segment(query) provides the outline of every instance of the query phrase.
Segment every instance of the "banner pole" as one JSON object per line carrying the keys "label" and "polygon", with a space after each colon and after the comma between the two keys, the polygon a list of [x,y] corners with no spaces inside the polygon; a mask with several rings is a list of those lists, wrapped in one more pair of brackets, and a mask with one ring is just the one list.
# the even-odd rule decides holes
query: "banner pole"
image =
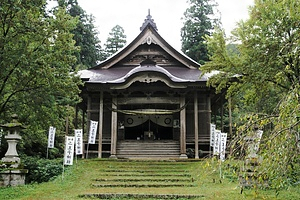
{"label": "banner pole", "polygon": [[222,178],[222,174],[221,165],[222,161],[220,160],[219,159],[219,164],[220,178],[220,182]]}
{"label": "banner pole", "polygon": [[63,163],[62,161],[63,166],[61,167],[63,167],[62,174],[62,180],[64,180],[64,164],[65,160],[66,146],[66,136],[65,134],[64,148],[64,154]]}
{"label": "banner pole", "polygon": [[89,144],[88,142],[87,146],[86,159],[88,159],[88,154],[89,148]]}
{"label": "banner pole", "polygon": [[63,160],[63,165],[62,176],[62,180],[64,180],[64,169],[65,171],[64,166],[64,162]]}

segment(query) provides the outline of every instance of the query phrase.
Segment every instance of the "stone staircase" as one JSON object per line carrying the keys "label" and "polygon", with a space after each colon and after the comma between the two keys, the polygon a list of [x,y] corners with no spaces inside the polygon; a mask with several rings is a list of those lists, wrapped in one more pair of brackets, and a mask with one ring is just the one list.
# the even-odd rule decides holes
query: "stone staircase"
{"label": "stone staircase", "polygon": [[117,150],[117,157],[120,158],[127,158],[131,159],[138,158],[144,158],[142,159],[149,158],[162,159],[175,158],[179,158],[180,154],[180,146],[179,141],[169,140],[149,140],[151,141],[143,140],[125,140],[123,141],[118,141]]}
{"label": "stone staircase", "polygon": [[115,162],[105,161],[101,162],[101,168],[97,169],[97,175],[92,180],[91,188],[94,192],[85,193],[78,196],[78,197],[86,199],[203,199],[204,195],[188,194],[178,194],[169,191],[177,191],[177,188],[192,188],[198,186],[191,174],[188,162],[183,162],[172,160],[129,160],[116,160]]}

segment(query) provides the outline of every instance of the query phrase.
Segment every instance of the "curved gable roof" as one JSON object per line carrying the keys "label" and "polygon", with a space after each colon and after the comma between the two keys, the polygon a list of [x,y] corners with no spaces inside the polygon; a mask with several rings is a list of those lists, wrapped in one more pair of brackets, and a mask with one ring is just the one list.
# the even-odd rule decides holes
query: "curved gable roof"
{"label": "curved gable roof", "polygon": [[110,57],[96,66],[89,69],[109,69],[122,60],[141,45],[148,44],[148,45],[155,44],[161,47],[161,48],[184,66],[190,69],[199,69],[200,65],[200,64],[196,62],[184,54],[180,52],[175,49],[170,45],[158,34],[156,26],[154,27],[153,28],[153,23],[147,23],[144,27],[139,35],[130,43],[115,54]]}

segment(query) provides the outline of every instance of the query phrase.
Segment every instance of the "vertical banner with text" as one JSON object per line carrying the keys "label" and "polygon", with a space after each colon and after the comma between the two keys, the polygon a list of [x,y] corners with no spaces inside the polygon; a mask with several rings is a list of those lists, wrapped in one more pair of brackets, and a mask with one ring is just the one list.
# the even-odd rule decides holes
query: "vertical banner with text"
{"label": "vertical banner with text", "polygon": [[82,129],[75,129],[75,154],[78,155],[82,155],[83,153],[83,136]]}
{"label": "vertical banner with text", "polygon": [[75,137],[71,136],[66,136],[65,143],[64,161],[64,165],[73,165],[74,151],[74,147]]}
{"label": "vertical banner with text", "polygon": [[51,126],[50,126],[48,134],[48,148],[54,148],[55,135],[56,129],[55,127]]}
{"label": "vertical banner with text", "polygon": [[213,147],[214,147],[215,132],[216,126],[215,124],[210,124],[210,146]]}
{"label": "vertical banner with text", "polygon": [[221,131],[219,130],[215,130],[214,144],[213,149],[213,155],[219,155],[220,151],[220,145],[221,135]]}
{"label": "vertical banner with text", "polygon": [[98,121],[92,121],[91,119],[90,123],[89,136],[89,138],[88,143],[91,144],[95,144],[97,129],[98,125]]}
{"label": "vertical banner with text", "polygon": [[227,133],[221,133],[220,148],[220,160],[224,161],[225,159],[226,149]]}

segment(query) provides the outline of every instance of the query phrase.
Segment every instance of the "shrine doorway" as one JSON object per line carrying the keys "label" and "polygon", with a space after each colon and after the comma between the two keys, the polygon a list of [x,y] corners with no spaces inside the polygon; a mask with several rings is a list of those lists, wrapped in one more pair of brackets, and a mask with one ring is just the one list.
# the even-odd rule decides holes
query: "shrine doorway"
{"label": "shrine doorway", "polygon": [[173,138],[173,116],[171,115],[126,115],[125,118],[125,139],[130,140],[172,140]]}

